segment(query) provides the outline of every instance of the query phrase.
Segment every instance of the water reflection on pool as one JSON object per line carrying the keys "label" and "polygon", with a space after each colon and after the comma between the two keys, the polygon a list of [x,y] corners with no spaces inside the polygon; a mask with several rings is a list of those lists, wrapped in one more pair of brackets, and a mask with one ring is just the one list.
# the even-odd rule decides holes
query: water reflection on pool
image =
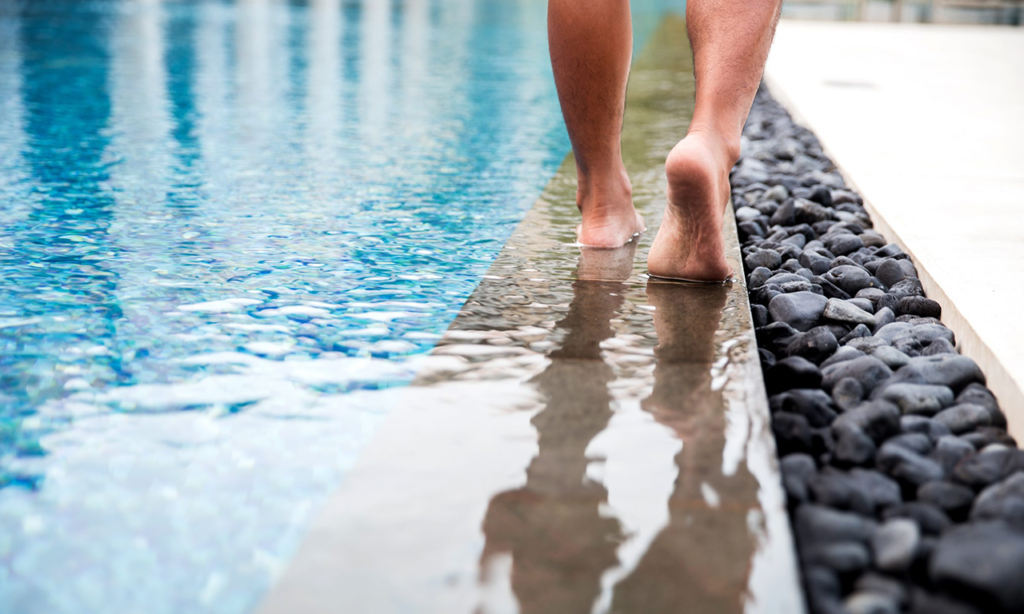
{"label": "water reflection on pool", "polygon": [[[568,150],[547,63],[543,2],[494,0],[314,1],[290,4],[264,0],[185,3],[0,0],[0,439],[0,612],[241,612],[250,609],[286,562],[312,509],[338,483],[421,355],[432,347]],[[638,9],[638,46],[659,13],[654,6]]]}

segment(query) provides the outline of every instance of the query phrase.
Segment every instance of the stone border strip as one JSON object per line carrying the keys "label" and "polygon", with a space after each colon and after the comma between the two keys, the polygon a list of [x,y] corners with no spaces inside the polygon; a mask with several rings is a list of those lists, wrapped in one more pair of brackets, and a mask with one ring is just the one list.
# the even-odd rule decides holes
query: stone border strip
{"label": "stone border strip", "polygon": [[1005,429],[1007,423],[976,362],[956,351],[954,333],[940,323],[941,305],[925,296],[916,268],[904,252],[877,233],[859,195],[848,188],[812,133],[794,122],[764,89],[758,94],[744,133],[744,156],[730,175],[753,312],[788,500],[812,612],[1016,612],[1024,609],[1024,594],[1015,578],[1024,570],[1024,456]]}
{"label": "stone border strip", "polygon": [[[1015,240],[1015,223],[999,224],[1001,210],[1011,216],[1021,191],[1020,174],[1012,172],[1021,123],[1010,123],[1022,93],[1011,58],[1023,46],[1024,36],[1017,29],[986,26],[943,26],[912,24],[780,23],[781,55],[774,49],[764,80],[797,123],[818,132],[824,150],[836,163],[848,186],[859,191],[878,231],[912,257],[927,295],[942,306],[944,323],[956,334],[959,351],[975,360],[987,375],[987,384],[1005,409],[1011,435],[1024,437],[1024,362],[1016,340],[1022,329],[1013,323],[1013,308],[992,308],[992,304],[1016,305],[1012,283],[1000,288],[1004,270],[1013,270],[1020,259],[1020,250],[1004,247]],[[896,133],[917,147],[886,149],[852,134],[846,121],[862,107],[876,134]],[[947,118],[966,114],[987,118],[964,136],[952,136],[932,128]],[[832,50],[814,60],[803,62],[800,49],[835,40]],[[918,220],[934,206],[946,212],[924,233]],[[880,157],[899,167],[905,178],[899,181],[873,161]],[[974,262],[986,275],[968,274],[956,262]],[[966,233],[963,245],[948,246],[956,232]],[[853,49],[867,49],[853,61],[846,59]],[[971,205],[977,203],[980,215],[972,215]],[[906,167],[898,166],[900,155],[907,159]],[[937,152],[950,152],[944,163]],[[949,213],[955,203],[962,213]]]}

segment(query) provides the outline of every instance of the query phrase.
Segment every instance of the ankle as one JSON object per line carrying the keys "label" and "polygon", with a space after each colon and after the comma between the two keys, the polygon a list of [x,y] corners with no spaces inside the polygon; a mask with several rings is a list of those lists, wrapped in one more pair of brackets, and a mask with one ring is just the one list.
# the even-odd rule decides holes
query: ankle
{"label": "ankle", "polygon": [[704,122],[695,122],[690,126],[687,136],[695,136],[702,140],[711,150],[716,159],[726,167],[730,169],[738,161],[741,154],[741,142],[740,135],[731,130],[714,126]]}
{"label": "ankle", "polygon": [[625,208],[632,208],[632,189],[628,175],[624,168],[620,168],[597,174],[590,173],[578,175],[577,205],[581,212],[586,214],[604,211],[612,211]]}

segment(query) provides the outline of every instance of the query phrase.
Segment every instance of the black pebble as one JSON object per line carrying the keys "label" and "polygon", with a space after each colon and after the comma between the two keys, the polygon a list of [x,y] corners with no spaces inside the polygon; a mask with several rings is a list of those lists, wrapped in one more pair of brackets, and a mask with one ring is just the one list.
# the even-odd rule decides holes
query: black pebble
{"label": "black pebble", "polygon": [[899,315],[914,315],[924,317],[929,317],[940,318],[941,314],[941,306],[936,301],[920,296],[907,296],[899,300],[896,312]]}
{"label": "black pebble", "polygon": [[816,388],[820,386],[821,380],[821,372],[815,364],[799,356],[791,356],[778,361],[765,373],[769,395],[795,388]]}

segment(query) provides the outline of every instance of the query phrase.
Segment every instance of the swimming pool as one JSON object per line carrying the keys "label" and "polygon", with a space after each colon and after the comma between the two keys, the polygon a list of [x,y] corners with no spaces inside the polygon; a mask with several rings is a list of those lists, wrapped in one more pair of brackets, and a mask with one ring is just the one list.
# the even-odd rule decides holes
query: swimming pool
{"label": "swimming pool", "polygon": [[[0,610],[16,612],[242,612],[250,610],[286,564],[313,510],[344,476],[422,355],[433,346],[569,149],[547,65],[543,2],[490,0],[167,2],[46,2],[0,2],[0,367]],[[666,3],[650,2],[634,8],[639,47]]]}

